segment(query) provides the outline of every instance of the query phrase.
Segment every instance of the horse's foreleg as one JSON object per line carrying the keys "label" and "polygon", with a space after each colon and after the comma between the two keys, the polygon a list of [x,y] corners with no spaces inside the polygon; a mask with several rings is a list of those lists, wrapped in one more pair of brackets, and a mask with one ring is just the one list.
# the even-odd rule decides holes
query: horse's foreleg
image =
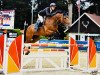
{"label": "horse's foreleg", "polygon": [[40,36],[34,35],[33,38],[32,42],[37,42],[40,38]]}
{"label": "horse's foreleg", "polygon": [[30,43],[32,39],[33,35],[34,34],[26,34],[26,39],[25,43]]}

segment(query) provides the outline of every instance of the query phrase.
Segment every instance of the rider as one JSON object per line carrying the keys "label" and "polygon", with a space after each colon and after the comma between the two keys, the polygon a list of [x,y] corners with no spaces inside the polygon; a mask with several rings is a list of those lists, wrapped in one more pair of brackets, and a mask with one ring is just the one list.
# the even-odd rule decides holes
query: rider
{"label": "rider", "polygon": [[44,17],[50,17],[54,15],[56,11],[56,4],[55,3],[51,3],[49,7],[47,7],[39,12],[38,14],[38,18],[36,23],[35,26],[35,31],[37,32],[39,25],[43,23],[44,19]]}

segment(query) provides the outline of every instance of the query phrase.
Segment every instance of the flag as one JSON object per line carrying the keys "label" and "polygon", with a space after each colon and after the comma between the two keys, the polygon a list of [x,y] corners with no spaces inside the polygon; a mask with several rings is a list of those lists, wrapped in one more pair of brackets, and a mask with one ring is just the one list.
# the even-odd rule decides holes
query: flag
{"label": "flag", "polygon": [[76,5],[77,3],[77,7],[79,13],[80,11],[80,0],[77,0]]}

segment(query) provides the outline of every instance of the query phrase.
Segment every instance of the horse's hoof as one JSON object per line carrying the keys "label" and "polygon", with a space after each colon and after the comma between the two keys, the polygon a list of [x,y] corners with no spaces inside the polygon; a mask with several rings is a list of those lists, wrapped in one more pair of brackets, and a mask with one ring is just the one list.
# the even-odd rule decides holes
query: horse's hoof
{"label": "horse's hoof", "polygon": [[48,40],[53,40],[53,37],[49,37]]}
{"label": "horse's hoof", "polygon": [[24,54],[27,55],[31,52],[29,51],[28,51]]}

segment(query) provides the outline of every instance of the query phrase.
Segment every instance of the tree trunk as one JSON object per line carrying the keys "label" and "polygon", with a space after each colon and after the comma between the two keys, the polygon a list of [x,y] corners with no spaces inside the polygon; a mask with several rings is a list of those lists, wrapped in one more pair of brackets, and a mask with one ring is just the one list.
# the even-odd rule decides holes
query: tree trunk
{"label": "tree trunk", "polygon": [[72,12],[73,4],[71,3],[68,4],[68,9],[69,17],[71,21],[71,25],[72,23],[72,15],[73,13]]}

